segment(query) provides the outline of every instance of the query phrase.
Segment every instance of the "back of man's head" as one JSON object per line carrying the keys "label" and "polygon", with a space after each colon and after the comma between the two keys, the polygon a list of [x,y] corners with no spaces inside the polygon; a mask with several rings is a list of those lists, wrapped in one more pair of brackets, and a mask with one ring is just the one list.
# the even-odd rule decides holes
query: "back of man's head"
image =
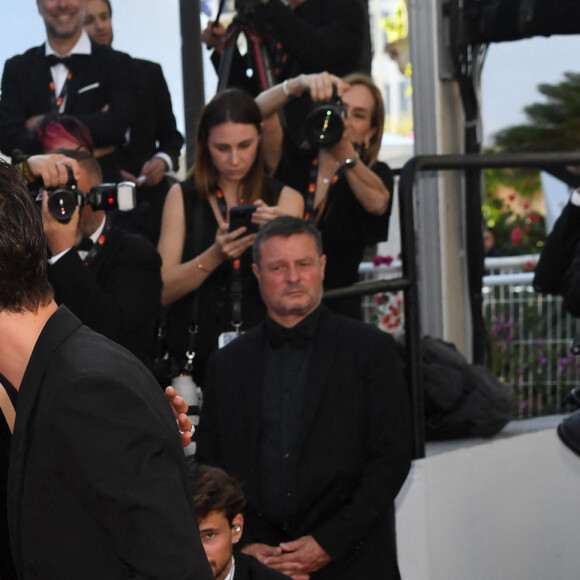
{"label": "back of man's head", "polygon": [[202,521],[212,512],[223,512],[230,525],[235,516],[243,511],[246,501],[240,485],[237,480],[220,468],[191,462],[190,466],[189,481],[197,518]]}
{"label": "back of man's head", "polygon": [[16,169],[4,161],[0,161],[0,310],[18,313],[25,311],[37,311],[39,307],[47,305],[52,298],[52,292],[47,275],[47,248],[40,213]]}
{"label": "back of man's head", "polygon": [[255,264],[259,266],[261,255],[261,247],[264,242],[273,237],[278,236],[288,238],[293,235],[302,234],[308,234],[315,242],[319,255],[323,254],[322,238],[319,231],[310,223],[302,219],[290,216],[280,216],[267,224],[261,228],[254,241],[252,249],[253,260]]}
{"label": "back of man's head", "polygon": [[[78,150],[60,149],[56,152],[76,160],[82,172],[84,172],[87,177],[86,178],[90,185],[88,189],[93,186],[101,183],[103,179],[102,171],[100,166],[98,160],[89,153],[83,150]],[[87,192],[81,187],[82,192],[87,193]]]}

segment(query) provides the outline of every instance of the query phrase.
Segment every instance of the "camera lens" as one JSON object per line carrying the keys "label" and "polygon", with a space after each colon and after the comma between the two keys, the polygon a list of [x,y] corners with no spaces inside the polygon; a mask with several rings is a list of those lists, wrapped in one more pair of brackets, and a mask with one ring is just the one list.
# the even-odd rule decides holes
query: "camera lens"
{"label": "camera lens", "polygon": [[333,87],[333,96],[332,100],[317,105],[307,115],[305,121],[305,129],[307,138],[313,147],[326,148],[333,146],[341,140],[344,132],[344,124],[343,120],[346,116],[346,111],[341,100],[338,96],[335,84]]}
{"label": "camera lens", "polygon": [[51,215],[57,220],[61,222],[67,222],[72,216],[77,206],[77,201],[75,193],[69,190],[63,189],[57,189],[49,193],[48,202],[48,209]]}

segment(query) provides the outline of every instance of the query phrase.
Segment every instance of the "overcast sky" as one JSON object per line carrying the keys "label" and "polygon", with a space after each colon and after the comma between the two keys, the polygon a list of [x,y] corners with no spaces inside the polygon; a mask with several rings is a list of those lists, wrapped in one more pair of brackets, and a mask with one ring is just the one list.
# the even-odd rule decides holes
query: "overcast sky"
{"label": "overcast sky", "polygon": [[[490,47],[483,71],[482,88],[482,106],[485,141],[489,144],[489,136],[501,128],[524,121],[522,108],[541,99],[535,87],[542,82],[554,83],[560,81],[564,71],[580,71],[580,35],[544,38],[497,44]],[[181,83],[181,42],[179,22],[179,0],[113,0],[114,12],[114,46],[134,56],[148,59],[158,62],[162,65],[171,91],[174,109],[179,127],[183,130],[183,103]],[[42,21],[37,12],[35,0],[1,0],[3,12],[0,22],[0,66],[8,58],[44,41],[45,35]],[[213,92],[215,86],[213,78],[206,81],[206,97]],[[208,51],[204,50],[204,58],[208,56]]]}

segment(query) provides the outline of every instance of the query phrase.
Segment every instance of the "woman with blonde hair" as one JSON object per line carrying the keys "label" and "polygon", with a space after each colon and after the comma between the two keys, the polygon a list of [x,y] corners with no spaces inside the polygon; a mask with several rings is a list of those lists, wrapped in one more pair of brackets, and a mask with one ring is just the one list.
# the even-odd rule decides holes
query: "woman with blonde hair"
{"label": "woman with blonde hair", "polygon": [[[264,117],[270,122],[273,114],[296,98],[308,93],[315,104],[332,100],[333,96],[341,99],[344,112],[342,137],[335,143],[328,146],[303,146],[298,151],[289,144],[285,133],[283,143],[276,139],[267,145],[270,152],[277,152],[278,156],[272,163],[276,176],[301,192],[305,200],[305,218],[313,221],[322,234],[323,246],[327,259],[324,287],[328,289],[350,286],[358,281],[358,270],[365,248],[387,239],[392,200],[393,176],[389,167],[378,160],[384,124],[384,107],[380,92],[369,76],[362,74],[352,74],[342,79],[324,72],[318,74],[300,75],[265,91],[255,98]],[[327,301],[328,306],[338,312],[357,318],[362,316],[359,297]],[[290,158],[287,151],[295,152]]]}

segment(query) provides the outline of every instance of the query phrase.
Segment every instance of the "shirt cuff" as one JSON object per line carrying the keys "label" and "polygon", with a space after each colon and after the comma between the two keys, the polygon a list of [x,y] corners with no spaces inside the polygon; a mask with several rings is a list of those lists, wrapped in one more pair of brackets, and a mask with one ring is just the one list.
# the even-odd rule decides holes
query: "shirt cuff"
{"label": "shirt cuff", "polygon": [[173,164],[170,156],[167,154],[163,152],[159,152],[154,155],[154,157],[158,157],[162,159],[166,163],[168,172],[172,172],[173,170]]}
{"label": "shirt cuff", "polygon": [[580,207],[580,191],[576,188],[572,193],[571,198],[570,196],[570,201],[573,205],[578,206]]}
{"label": "shirt cuff", "polygon": [[72,247],[63,251],[58,254],[51,257],[48,260],[49,265],[53,265],[54,264],[67,253],[74,248]]}

